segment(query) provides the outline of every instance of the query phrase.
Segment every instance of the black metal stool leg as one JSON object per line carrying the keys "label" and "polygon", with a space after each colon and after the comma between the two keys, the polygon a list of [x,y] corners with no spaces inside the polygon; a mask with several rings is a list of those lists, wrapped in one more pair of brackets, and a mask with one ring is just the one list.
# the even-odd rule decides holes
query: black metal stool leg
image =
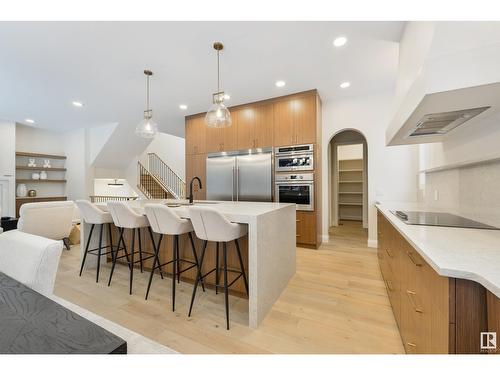
{"label": "black metal stool leg", "polygon": [[195,298],[197,286],[201,279],[201,275],[203,264],[203,262],[207,246],[208,241],[205,241],[203,247],[200,260],[200,266],[199,266],[197,275],[193,290],[190,306],[188,316],[191,316],[192,309]]}
{"label": "black metal stool leg", "polygon": [[136,230],[132,229],[131,252],[130,274],[129,283],[129,293],[131,296],[132,292],[133,279],[134,265],[134,255],[135,237],[135,231]]}
{"label": "black metal stool leg", "polygon": [[172,311],[175,311],[175,300],[176,284],[177,264],[178,266],[177,257],[177,252],[178,236],[174,234],[173,239],[173,245],[172,250],[173,254],[172,269]]}
{"label": "black metal stool leg", "polygon": [[[148,298],[149,293],[156,265],[157,263],[159,266],[160,262],[158,256],[159,247],[157,248],[155,244],[153,235],[151,229],[149,227],[149,231],[154,250],[154,254],[155,254],[152,267],[149,279],[145,300],[149,299]],[[160,239],[159,244],[161,241],[161,236]]]}
{"label": "black metal stool leg", "polygon": [[110,251],[113,257],[113,244],[112,231],[111,224],[109,223],[107,224],[108,230],[108,240],[110,248]]}
{"label": "black metal stool leg", "polygon": [[143,273],[143,263],[142,246],[141,233],[140,228],[137,228],[138,240],[139,244],[139,248],[140,264],[140,272]]}
{"label": "black metal stool leg", "polygon": [[225,298],[225,302],[226,320],[227,330],[229,330],[229,308],[228,289],[228,285],[227,264],[227,244],[225,241],[223,244],[224,270],[224,286]]}
{"label": "black metal stool leg", "polygon": [[249,293],[248,283],[247,279],[244,266],[243,264],[243,260],[242,258],[240,249],[238,239],[235,239],[236,248],[240,266],[241,271],[244,282],[247,295],[248,297]]}
{"label": "black metal stool leg", "polygon": [[104,224],[102,224],[100,225],[99,244],[97,262],[96,281],[97,284],[99,280],[100,265],[102,250],[102,240],[103,234]]}
{"label": "black metal stool leg", "polygon": [[[161,279],[163,279],[163,272],[160,264],[159,253],[161,243],[163,238],[163,234],[160,234],[159,241],[157,245],[155,243],[154,236],[151,227],[148,227],[148,232],[149,230],[150,237],[155,253],[155,263],[156,261],[159,267]],[[153,263],[153,269],[155,265]]]}
{"label": "black metal stool leg", "polygon": [[218,293],[218,285],[220,280],[219,261],[219,242],[216,242],[216,259],[215,263],[216,271],[215,269],[216,277],[216,282],[215,289],[217,295]]}
{"label": "black metal stool leg", "polygon": [[81,266],[79,276],[81,276],[83,270],[87,255],[90,243],[90,241],[95,224],[92,224],[91,227],[87,241],[87,242],[85,250],[84,255]]}
{"label": "black metal stool leg", "polygon": [[[200,267],[196,250],[194,243],[194,242],[191,231],[188,234],[190,240],[193,253],[197,269],[201,268]],[[202,279],[201,283],[203,291],[204,293],[205,291],[205,289],[204,282]]]}
{"label": "black metal stool leg", "polygon": [[123,243],[123,248],[126,254],[127,254],[125,245],[125,241],[123,239],[124,228],[120,228],[120,235],[117,247],[113,257],[113,252],[112,255],[113,261],[111,270],[108,282],[108,286],[110,286],[116,263],[118,257],[118,253],[120,249],[120,243]]}
{"label": "black metal stool leg", "polygon": [[177,266],[177,282],[180,283],[181,267],[180,254],[180,249],[179,251],[180,244],[179,246],[180,239],[178,235],[177,236],[176,252]]}

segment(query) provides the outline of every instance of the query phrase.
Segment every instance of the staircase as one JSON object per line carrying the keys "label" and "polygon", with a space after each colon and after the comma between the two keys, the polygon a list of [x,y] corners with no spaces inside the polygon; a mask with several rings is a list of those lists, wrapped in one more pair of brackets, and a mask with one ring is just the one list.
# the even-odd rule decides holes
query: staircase
{"label": "staircase", "polygon": [[147,169],[141,162],[138,162],[138,182],[137,186],[142,193],[149,199],[164,199],[168,198],[183,199],[186,197],[186,188],[185,183],[156,153],[148,153],[148,165]]}

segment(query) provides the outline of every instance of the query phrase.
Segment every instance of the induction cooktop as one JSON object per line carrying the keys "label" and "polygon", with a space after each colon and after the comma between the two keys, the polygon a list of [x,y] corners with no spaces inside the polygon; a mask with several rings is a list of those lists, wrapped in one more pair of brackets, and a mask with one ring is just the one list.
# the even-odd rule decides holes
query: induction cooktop
{"label": "induction cooktop", "polygon": [[479,229],[500,230],[500,228],[498,228],[459,216],[447,213],[437,212],[402,211],[390,211],[406,224],[411,225],[439,226],[446,227],[451,227],[468,228]]}

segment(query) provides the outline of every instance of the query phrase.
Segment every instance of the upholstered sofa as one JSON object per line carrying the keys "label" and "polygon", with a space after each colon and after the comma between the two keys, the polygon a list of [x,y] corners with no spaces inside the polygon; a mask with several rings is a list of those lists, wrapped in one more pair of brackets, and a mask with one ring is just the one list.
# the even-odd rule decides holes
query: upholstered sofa
{"label": "upholstered sofa", "polygon": [[44,295],[51,296],[53,292],[56,275],[63,245],[62,241],[57,241],[23,232],[19,230],[12,230],[0,234],[0,271]]}

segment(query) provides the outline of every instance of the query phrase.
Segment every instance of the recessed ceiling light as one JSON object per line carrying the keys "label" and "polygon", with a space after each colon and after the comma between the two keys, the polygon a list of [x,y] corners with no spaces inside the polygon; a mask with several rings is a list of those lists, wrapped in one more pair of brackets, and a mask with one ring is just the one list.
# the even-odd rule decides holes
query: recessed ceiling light
{"label": "recessed ceiling light", "polygon": [[347,41],[347,38],[343,36],[342,36],[334,39],[333,44],[336,47],[340,47],[345,45]]}
{"label": "recessed ceiling light", "polygon": [[179,107],[181,110],[187,110],[188,106],[184,104],[180,104]]}
{"label": "recessed ceiling light", "polygon": [[275,85],[278,87],[284,87],[286,85],[285,81],[279,80],[280,81],[276,81]]}
{"label": "recessed ceiling light", "polygon": [[224,94],[224,100],[229,100],[230,99],[230,95],[228,94]]}
{"label": "recessed ceiling light", "polygon": [[82,103],[78,101],[73,101],[72,104],[76,107],[83,107],[83,103]]}
{"label": "recessed ceiling light", "polygon": [[340,87],[344,89],[345,88],[351,87],[349,86],[351,85],[350,82],[346,82],[348,81],[342,83],[341,82]]}
{"label": "recessed ceiling light", "polygon": [[28,118],[24,120],[26,121],[25,122],[30,124],[34,124],[36,122],[32,119]]}

